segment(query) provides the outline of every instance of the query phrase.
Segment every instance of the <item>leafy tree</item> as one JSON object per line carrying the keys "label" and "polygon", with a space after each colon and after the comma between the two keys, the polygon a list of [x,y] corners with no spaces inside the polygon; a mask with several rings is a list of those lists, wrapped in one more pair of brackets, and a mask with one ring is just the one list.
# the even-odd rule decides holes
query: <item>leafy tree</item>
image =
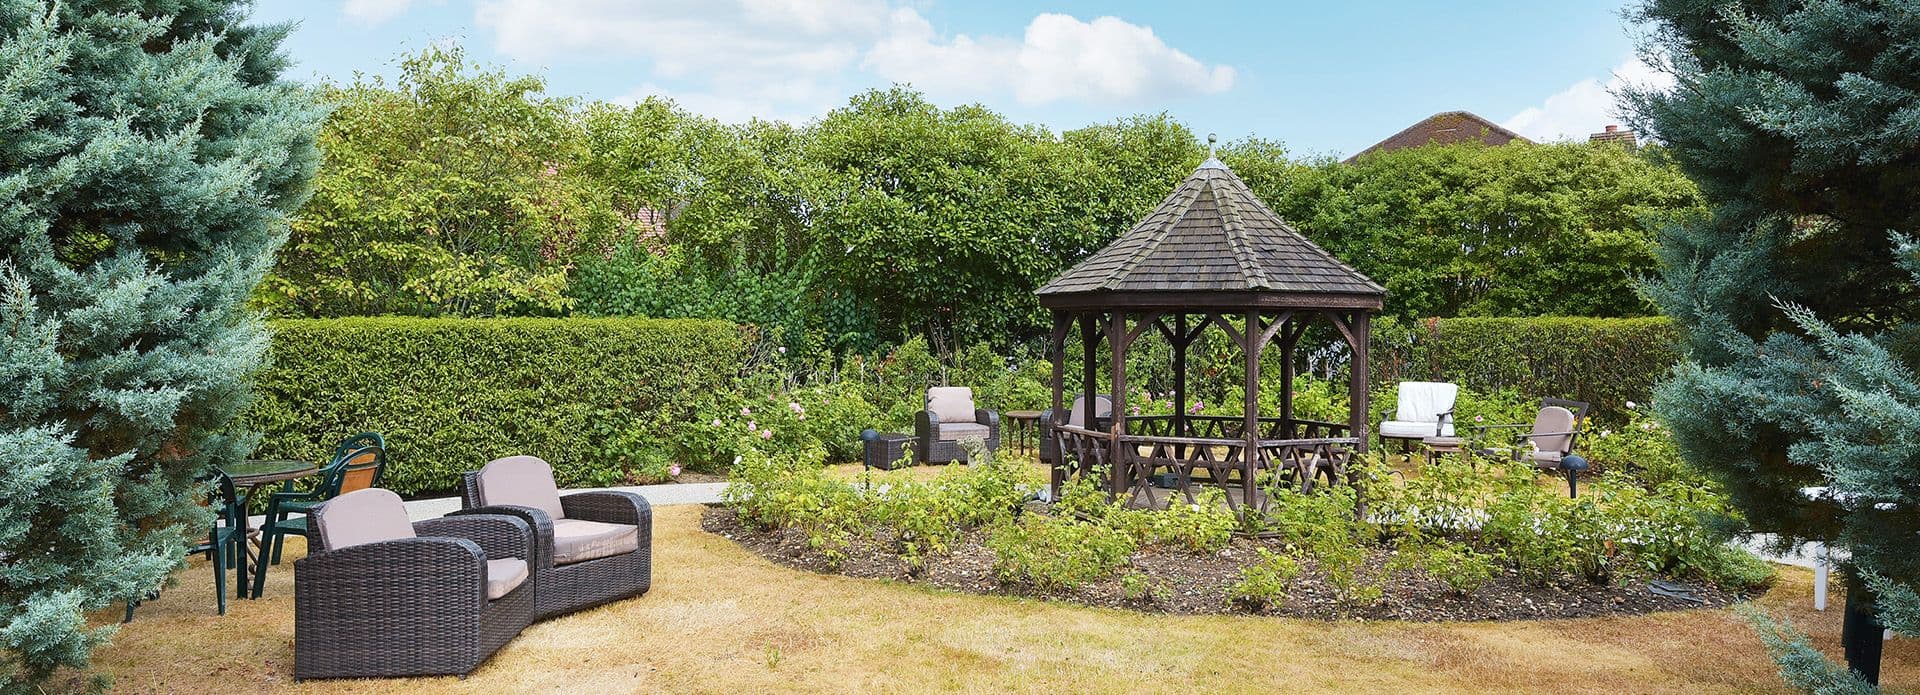
{"label": "leafy tree", "polygon": [[147,595],[184,561],[183,543],[210,523],[199,478],[209,466],[247,456],[256,438],[228,430],[247,397],[246,380],[267,347],[263,326],[243,306],[283,239],[283,216],[304,201],[315,165],[314,131],[322,116],[302,91],[278,79],[286,63],[277,49],[289,28],[246,25],[244,1],[115,2],[0,0],[0,332],[0,548],[0,691],[39,692],[63,669],[85,669],[92,649],[111,636],[111,628],[90,628],[84,614]]}
{"label": "leafy tree", "polygon": [[[1755,531],[1777,534],[1782,545],[1818,540],[1850,551],[1845,650],[1854,675],[1842,672],[1790,631],[1759,619],[1790,683],[1821,692],[1862,692],[1878,677],[1880,628],[1872,610],[1877,595],[1892,628],[1915,632],[1913,589],[1920,580],[1920,486],[1920,371],[1920,250],[1908,236],[1920,229],[1920,50],[1920,13],[1908,3],[1834,0],[1788,3],[1650,0],[1636,14],[1656,28],[1652,55],[1667,57],[1678,88],[1628,93],[1640,129],[1657,132],[1712,206],[1712,216],[1661,230],[1661,278],[1649,288],[1658,305],[1687,328],[1690,357],[1660,389],[1658,404],[1689,461],[1720,476]],[[1810,501],[1802,488],[1826,487],[1833,494]]]}
{"label": "leafy tree", "polygon": [[322,89],[334,109],[320,137],[326,158],[312,198],[293,221],[291,239],[260,298],[276,312],[306,316],[372,315],[479,316],[561,313],[572,305],[565,293],[572,262],[584,251],[611,253],[631,221],[617,214],[608,195],[572,168],[582,141],[570,100],[544,97],[541,79],[472,68],[459,48],[431,47],[402,61],[400,75],[392,87],[376,76]]}
{"label": "leafy tree", "polygon": [[[1422,147],[1376,153],[1348,165],[1330,160],[1247,179],[1255,191],[1304,234],[1389,288],[1387,312],[1409,318],[1471,316],[1637,316],[1650,309],[1633,288],[1634,277],[1652,272],[1656,260],[1646,220],[1695,212],[1700,200],[1696,190],[1653,146],[1640,153],[1613,145],[1571,144],[1488,146],[1473,144]],[[1243,165],[1232,148],[1222,157],[1238,171]]]}

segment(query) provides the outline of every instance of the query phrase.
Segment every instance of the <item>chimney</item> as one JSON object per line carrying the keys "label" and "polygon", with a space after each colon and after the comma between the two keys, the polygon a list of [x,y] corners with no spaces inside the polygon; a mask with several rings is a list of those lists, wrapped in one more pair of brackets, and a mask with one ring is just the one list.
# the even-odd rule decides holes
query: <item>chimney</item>
{"label": "chimney", "polygon": [[1590,143],[1618,143],[1629,148],[1637,147],[1637,137],[1633,131],[1620,129],[1618,125],[1610,124],[1605,126],[1603,132],[1591,134],[1589,138]]}

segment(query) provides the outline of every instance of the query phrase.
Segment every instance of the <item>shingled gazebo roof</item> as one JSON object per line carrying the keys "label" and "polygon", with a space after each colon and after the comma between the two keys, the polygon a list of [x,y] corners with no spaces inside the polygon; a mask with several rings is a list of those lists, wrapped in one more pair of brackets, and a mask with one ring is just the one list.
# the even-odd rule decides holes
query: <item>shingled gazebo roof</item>
{"label": "shingled gazebo roof", "polygon": [[1111,244],[1077,264],[1035,292],[1047,308],[1136,307],[1234,307],[1380,309],[1386,289],[1301,236],[1259,201],[1241,180],[1216,159],[1209,158],[1152,212]]}

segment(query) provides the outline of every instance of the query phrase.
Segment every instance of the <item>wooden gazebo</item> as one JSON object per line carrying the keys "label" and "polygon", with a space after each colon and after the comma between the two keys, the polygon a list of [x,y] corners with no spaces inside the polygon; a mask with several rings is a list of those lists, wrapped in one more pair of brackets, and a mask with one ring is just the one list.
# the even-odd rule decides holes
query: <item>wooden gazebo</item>
{"label": "wooden gazebo", "polygon": [[[1369,422],[1367,363],[1370,315],[1381,309],[1385,289],[1301,236],[1258,200],[1224,164],[1210,157],[1149,215],[1115,241],[1037,290],[1041,304],[1052,312],[1052,429],[1061,453],[1053,462],[1052,484],[1056,500],[1066,476],[1106,471],[1105,490],[1134,504],[1159,505],[1154,482],[1176,481],[1174,487],[1192,502],[1196,485],[1217,485],[1226,491],[1229,504],[1265,506],[1260,481],[1271,479],[1310,490],[1318,481],[1350,481],[1348,462],[1364,450]],[[1292,385],[1300,336],[1317,317],[1326,319],[1350,348],[1350,412],[1345,424],[1299,419],[1292,412]],[[1240,348],[1246,364],[1242,416],[1189,415],[1187,349],[1209,328],[1217,329]],[[1171,346],[1174,409],[1171,415],[1129,417],[1126,361],[1130,345],[1150,331],[1159,333]],[[1086,399],[1081,428],[1067,424],[1066,341],[1077,323],[1084,356],[1080,393],[1096,393],[1099,342],[1108,344],[1112,418],[1096,418],[1094,398]],[[1258,404],[1261,356],[1271,343],[1285,354],[1281,369],[1285,391],[1277,413],[1262,413]]]}

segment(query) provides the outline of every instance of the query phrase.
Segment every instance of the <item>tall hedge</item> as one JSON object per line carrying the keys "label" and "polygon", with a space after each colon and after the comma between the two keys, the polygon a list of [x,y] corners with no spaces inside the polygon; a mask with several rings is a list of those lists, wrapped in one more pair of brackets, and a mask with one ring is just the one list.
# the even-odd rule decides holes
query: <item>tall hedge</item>
{"label": "tall hedge", "polygon": [[641,448],[665,447],[670,431],[690,415],[690,396],[728,387],[743,363],[744,343],[735,324],[707,320],[619,319],[467,319],[351,318],[275,321],[271,366],[257,376],[256,400],[246,424],[265,436],[258,456],[318,460],[328,455],[334,442],[359,431],[380,431],[389,442],[391,463],[383,485],[406,495],[455,490],[460,474],[501,456],[532,453],[552,462],[561,486],[615,485],[627,480]]}
{"label": "tall hedge", "polygon": [[1532,317],[1428,319],[1410,330],[1378,332],[1372,370],[1378,381],[1423,380],[1451,381],[1479,391],[1511,389],[1524,394],[1568,398],[1592,403],[1601,417],[1621,416],[1627,401],[1648,402],[1654,385],[1681,359],[1678,331],[1665,317],[1625,318]]}

